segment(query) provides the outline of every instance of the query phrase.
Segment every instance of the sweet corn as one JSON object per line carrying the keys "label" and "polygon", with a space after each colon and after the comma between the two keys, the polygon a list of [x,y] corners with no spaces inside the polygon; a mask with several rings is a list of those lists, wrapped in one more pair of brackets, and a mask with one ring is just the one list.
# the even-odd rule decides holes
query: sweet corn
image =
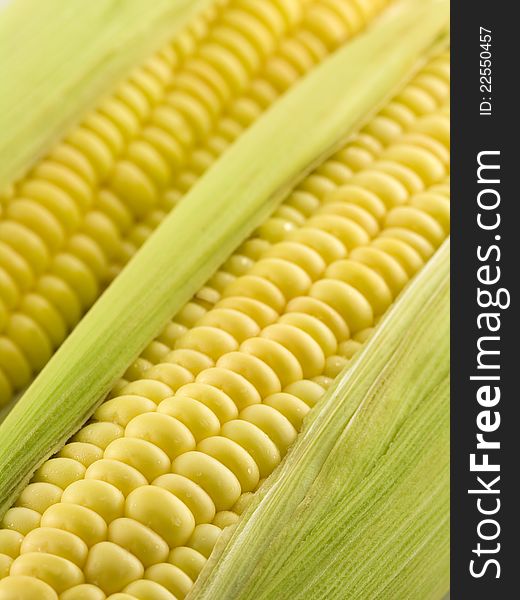
{"label": "sweet corn", "polygon": [[[54,456],[41,465],[12,508],[4,514],[0,536],[0,598],[86,599],[186,598],[226,527],[235,524],[294,443],[308,414],[312,419],[326,390],[377,330],[378,323],[410,281],[425,265],[449,235],[449,55],[444,50],[432,58],[362,129],[320,163],[290,191],[283,204],[264,221],[147,347],[128,369],[90,419]],[[328,50],[345,35],[332,15],[353,16],[349,3],[323,2],[331,12],[314,13],[312,33],[322,32]]]}
{"label": "sweet corn", "polygon": [[30,382],[107,285],[198,178],[252,122],[311,69],[364,28],[385,6],[388,0],[371,0],[360,3],[353,0],[267,0],[263,2],[233,0],[217,2],[189,24],[185,31],[133,73],[107,98],[10,189],[1,202],[0,228],[0,406]]}

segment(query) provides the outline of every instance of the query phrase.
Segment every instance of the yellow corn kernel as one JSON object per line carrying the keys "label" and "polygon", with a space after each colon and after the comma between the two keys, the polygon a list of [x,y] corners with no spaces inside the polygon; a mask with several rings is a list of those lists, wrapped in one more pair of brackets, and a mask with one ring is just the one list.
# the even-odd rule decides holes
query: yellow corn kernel
{"label": "yellow corn kernel", "polygon": [[173,473],[160,476],[152,484],[167,490],[181,500],[189,509],[193,515],[196,524],[211,522],[215,515],[215,504],[207,492],[193,481],[185,476]]}
{"label": "yellow corn kernel", "polygon": [[14,560],[10,570],[10,576],[26,576],[42,580],[49,585],[58,593],[60,593],[73,586],[83,583],[84,577],[82,570],[69,560],[56,555],[42,552],[30,552],[22,554]]}
{"label": "yellow corn kernel", "polygon": [[194,581],[206,563],[206,558],[201,553],[194,549],[186,546],[180,546],[171,551],[167,561],[178,567],[188,575]]}
{"label": "yellow corn kernel", "polygon": [[23,507],[15,507],[8,510],[5,514],[2,521],[2,527],[12,530],[21,534],[25,535],[40,525],[41,521],[41,514],[35,510]]}
{"label": "yellow corn kernel", "polygon": [[129,593],[132,597],[141,598],[144,600],[172,600],[175,596],[164,586],[154,581],[142,579],[134,582],[125,588],[125,593]]}
{"label": "yellow corn kernel", "polygon": [[68,559],[80,568],[83,568],[88,554],[88,547],[80,538],[70,532],[55,528],[48,528],[42,527],[32,531],[25,536],[20,548],[20,554],[42,552]]}
{"label": "yellow corn kernel", "polygon": [[41,526],[56,529],[60,529],[72,533],[85,542],[89,547],[105,539],[107,534],[107,525],[100,515],[88,508],[78,505],[57,503],[48,508],[42,516],[41,522]]}
{"label": "yellow corn kernel", "polygon": [[63,490],[59,487],[50,483],[45,483],[42,482],[29,484],[20,495],[16,503],[17,506],[28,508],[40,513],[43,514],[48,507],[60,501],[62,496]]}
{"label": "yellow corn kernel", "polygon": [[160,562],[164,561],[167,556],[169,551],[169,547],[165,540],[157,533],[152,529],[144,524],[132,518],[120,518],[111,522],[108,531],[108,540],[127,550],[139,559],[144,567]]}
{"label": "yellow corn kernel", "polygon": [[104,541],[93,546],[90,550],[84,572],[86,581],[95,585],[102,589],[107,594],[114,593],[123,588],[129,583],[142,577],[144,570],[142,563],[132,554],[118,545],[108,541]]}
{"label": "yellow corn kernel", "polygon": [[30,576],[22,575],[12,575],[0,580],[0,598],[8,600],[15,598],[22,600],[32,600],[36,598],[43,600],[58,600],[58,596],[52,587],[43,581]]}
{"label": "yellow corn kernel", "polygon": [[102,590],[96,586],[89,584],[82,584],[70,588],[60,595],[60,600],[105,600],[106,596]]}

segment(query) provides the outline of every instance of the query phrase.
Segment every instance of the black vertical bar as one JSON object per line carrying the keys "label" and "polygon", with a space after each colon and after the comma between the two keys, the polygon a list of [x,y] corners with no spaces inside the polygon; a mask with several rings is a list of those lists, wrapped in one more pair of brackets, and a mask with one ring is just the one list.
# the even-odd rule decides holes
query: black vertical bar
{"label": "black vertical bar", "polygon": [[[514,14],[515,3],[478,0],[467,2],[452,0],[452,13],[452,255],[452,341],[451,352],[452,390],[451,569],[451,598],[476,600],[520,597],[516,583],[520,575],[519,553],[517,544],[520,498],[517,488],[520,481],[520,425],[518,417],[520,394],[515,377],[520,377],[520,354],[516,286],[520,271],[520,156],[519,131],[520,107],[518,78],[520,51],[520,34]],[[471,454],[477,466],[487,461],[500,471],[471,470]],[[478,182],[479,155],[481,162],[500,168],[483,168]],[[477,433],[488,446],[477,448]],[[499,305],[485,307],[490,300]],[[482,353],[478,362],[479,340]],[[485,44],[490,34],[489,47]]]}

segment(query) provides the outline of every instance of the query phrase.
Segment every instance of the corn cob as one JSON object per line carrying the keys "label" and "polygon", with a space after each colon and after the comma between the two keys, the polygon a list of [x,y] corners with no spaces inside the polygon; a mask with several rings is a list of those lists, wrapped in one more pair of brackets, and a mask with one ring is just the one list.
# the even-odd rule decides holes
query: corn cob
{"label": "corn cob", "polygon": [[349,0],[270,0],[263,3],[235,0],[218,3],[191,24],[183,34],[142,66],[24,177],[4,196],[0,227],[0,404],[5,403],[39,371],[104,288],[188,189],[237,136],[298,79],[366,25],[384,6],[387,0],[372,0],[362,3]]}
{"label": "corn cob", "polygon": [[26,584],[43,598],[105,598],[182,598],[188,593],[223,527],[235,522],[262,481],[277,466],[301,427],[302,421],[334,377],[371,334],[373,326],[403,288],[445,238],[449,230],[447,74],[448,56],[444,54],[432,60],[406,88],[350,143],[319,166],[293,192],[274,216],[267,220],[145,352],[93,418],[57,456],[44,464],[4,520],[3,540],[5,577],[0,584],[0,592]]}

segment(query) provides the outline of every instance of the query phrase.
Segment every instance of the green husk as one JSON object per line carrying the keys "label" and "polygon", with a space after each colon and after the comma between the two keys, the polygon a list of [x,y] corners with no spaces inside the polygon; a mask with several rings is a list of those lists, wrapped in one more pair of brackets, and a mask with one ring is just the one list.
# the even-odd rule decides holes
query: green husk
{"label": "green husk", "polygon": [[163,45],[200,11],[211,4],[213,0],[94,0],[8,0],[0,3],[0,83],[0,192],[14,179],[20,176],[40,156],[104,94],[111,92],[114,86],[130,69]]}
{"label": "green husk", "polygon": [[187,599],[265,600],[336,599],[440,599],[449,587],[449,242],[445,244],[401,296],[353,364],[340,377],[316,409],[289,454],[264,485],[234,530],[220,543]]}
{"label": "green husk", "polygon": [[417,4],[407,2],[391,11],[367,32],[335,54],[268,111],[199,181],[166,219],[76,328],[0,426],[0,515],[6,510],[38,465],[60,447],[89,417],[111,387],[147,344],[244,239],[273,211],[293,185],[324,156],[329,154],[383,103],[421,61],[447,26],[447,3],[433,0]]}

